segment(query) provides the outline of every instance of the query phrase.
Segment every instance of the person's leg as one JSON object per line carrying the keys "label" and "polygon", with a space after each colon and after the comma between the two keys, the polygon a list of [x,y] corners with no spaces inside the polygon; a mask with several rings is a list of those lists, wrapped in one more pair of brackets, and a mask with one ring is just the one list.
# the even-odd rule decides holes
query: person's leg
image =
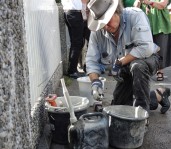
{"label": "person's leg", "polygon": [[162,87],[160,88],[159,88],[155,90],[150,92],[150,100],[151,98],[150,105],[150,110],[154,110],[157,109],[158,105],[158,103],[162,106],[161,110],[160,110],[162,114],[164,114],[169,110],[170,106],[170,102],[168,98],[170,95],[170,90],[171,89]]}
{"label": "person's leg", "polygon": [[171,32],[168,36],[167,50],[166,64],[166,68],[167,67],[171,66]]}
{"label": "person's leg", "polygon": [[68,18],[68,13],[66,12],[64,12],[64,18],[66,25],[67,26],[70,38],[70,43],[72,43],[71,39],[72,35],[70,22],[68,21],[67,16]]}
{"label": "person's leg", "polygon": [[149,86],[150,81],[150,77],[155,74],[158,69],[159,62],[158,61],[158,56],[156,55],[152,55],[151,57],[143,59],[138,59],[132,62],[131,61],[130,68],[133,78],[133,93],[135,97],[136,101],[135,102],[135,106],[140,106],[146,110],[149,111],[150,99],[150,84]]}
{"label": "person's leg", "polygon": [[84,28],[84,37],[87,41],[87,46],[88,48],[88,44],[91,31],[89,29],[87,25],[87,21],[85,21],[84,24],[85,25]]}
{"label": "person's leg", "polygon": [[146,110],[149,111],[150,98],[149,95],[150,90],[149,85],[150,76],[149,69],[145,62],[141,60],[142,61],[135,61],[132,63],[131,64],[131,70],[133,78],[133,93],[135,97],[135,106],[140,106]]}
{"label": "person's leg", "polygon": [[77,70],[78,61],[83,45],[83,29],[84,27],[83,20],[81,12],[72,12],[68,11],[66,15],[66,19],[68,23],[69,27],[68,29],[71,31],[69,31],[71,40],[71,46],[69,56],[69,65],[68,74],[72,74],[78,71]]}
{"label": "person's leg", "polygon": [[123,77],[124,81],[125,82],[119,83],[121,82],[117,82],[115,89],[113,93],[113,99],[111,104],[114,105],[128,105],[132,106],[133,104],[133,97],[132,82],[132,76],[128,67],[129,66],[125,66],[125,67],[121,69],[121,76]]}
{"label": "person's leg", "polygon": [[153,35],[153,38],[155,44],[156,44],[160,47],[160,51],[158,52],[160,56],[160,67],[158,71],[157,72],[157,81],[163,81],[164,79],[163,68],[167,67],[167,62],[168,64],[167,60],[169,59],[167,59],[169,52],[167,47],[168,43],[168,38],[169,40],[168,36],[169,38],[168,34],[159,33],[161,34]]}
{"label": "person's leg", "polygon": [[82,54],[84,55],[83,59],[84,57],[83,62],[83,70],[86,74],[86,69],[85,58],[88,47],[89,39],[91,31],[89,29],[87,25],[87,20],[84,20],[84,32],[83,37],[84,35],[84,43],[85,41],[84,45],[86,42],[86,49],[87,47],[86,51],[85,48],[83,52],[85,52]]}

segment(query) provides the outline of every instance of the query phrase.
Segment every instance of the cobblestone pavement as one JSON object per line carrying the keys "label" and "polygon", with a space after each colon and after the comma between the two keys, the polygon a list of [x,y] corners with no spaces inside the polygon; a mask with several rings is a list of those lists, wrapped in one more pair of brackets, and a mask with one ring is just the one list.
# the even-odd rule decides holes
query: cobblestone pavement
{"label": "cobblestone pavement", "polygon": [[[169,110],[166,114],[160,114],[160,110],[161,106],[159,105],[158,109],[150,112],[150,116],[149,118],[150,124],[147,133],[145,134],[143,144],[139,149],[171,149],[171,107]],[[107,73],[103,75],[107,79],[105,83],[105,92],[104,90],[105,97],[103,101],[103,105],[104,107],[110,105],[112,98],[113,90],[116,83],[113,78],[108,76]],[[150,85],[151,89],[155,89],[159,87],[159,86],[163,86],[171,88],[171,67],[167,67],[169,68],[164,69],[164,75],[166,76],[164,80],[165,81],[156,81],[156,79],[154,75],[153,78],[152,76]],[[70,95],[74,96],[79,96],[79,91],[78,84],[77,80],[73,80],[71,85],[67,87],[70,94]],[[51,149],[68,149],[68,146],[56,144],[52,142],[51,147]],[[57,95],[63,96],[61,88],[59,87]],[[109,149],[113,149],[115,148],[109,147]],[[90,111],[93,109],[89,108],[89,112]],[[170,98],[169,100],[171,101],[171,98],[169,97]]]}

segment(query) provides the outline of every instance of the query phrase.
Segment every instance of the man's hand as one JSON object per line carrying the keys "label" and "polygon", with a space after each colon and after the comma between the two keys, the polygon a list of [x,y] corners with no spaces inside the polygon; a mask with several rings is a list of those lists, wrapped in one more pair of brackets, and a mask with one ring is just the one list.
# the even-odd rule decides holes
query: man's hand
{"label": "man's hand", "polygon": [[102,100],[103,96],[104,97],[102,85],[102,81],[98,79],[94,79],[92,82],[91,86],[92,88],[92,94],[94,99],[100,101],[98,100]]}
{"label": "man's hand", "polygon": [[119,82],[123,82],[124,81],[122,77],[120,75],[120,70],[122,66],[121,60],[120,62],[118,59],[116,59],[113,65],[112,70],[112,74],[115,80]]}

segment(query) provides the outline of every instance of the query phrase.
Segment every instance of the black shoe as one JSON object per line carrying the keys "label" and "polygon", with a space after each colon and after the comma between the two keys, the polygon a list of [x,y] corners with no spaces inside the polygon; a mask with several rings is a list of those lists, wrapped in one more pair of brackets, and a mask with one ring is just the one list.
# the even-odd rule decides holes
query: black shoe
{"label": "black shoe", "polygon": [[74,72],[76,73],[68,74],[68,75],[70,78],[77,79],[77,78],[85,76],[85,74],[80,74],[82,73]]}
{"label": "black shoe", "polygon": [[159,104],[162,106],[161,111],[160,109],[161,113],[161,114],[165,114],[167,111],[168,109],[169,111],[170,106],[170,102],[168,98],[170,95],[170,89],[169,88],[165,88],[165,92],[164,90],[163,95],[157,88],[156,90],[158,93],[162,98]]}

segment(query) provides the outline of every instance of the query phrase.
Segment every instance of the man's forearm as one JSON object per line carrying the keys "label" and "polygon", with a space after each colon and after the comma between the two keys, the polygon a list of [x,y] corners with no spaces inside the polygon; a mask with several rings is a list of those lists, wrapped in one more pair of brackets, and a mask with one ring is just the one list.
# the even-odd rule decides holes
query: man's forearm
{"label": "man's forearm", "polygon": [[119,59],[120,62],[121,60],[122,65],[126,65],[133,61],[133,60],[137,59],[137,58],[129,54]]}
{"label": "man's forearm", "polygon": [[95,73],[91,73],[90,72],[89,77],[91,81],[95,79],[99,79],[99,74]]}

